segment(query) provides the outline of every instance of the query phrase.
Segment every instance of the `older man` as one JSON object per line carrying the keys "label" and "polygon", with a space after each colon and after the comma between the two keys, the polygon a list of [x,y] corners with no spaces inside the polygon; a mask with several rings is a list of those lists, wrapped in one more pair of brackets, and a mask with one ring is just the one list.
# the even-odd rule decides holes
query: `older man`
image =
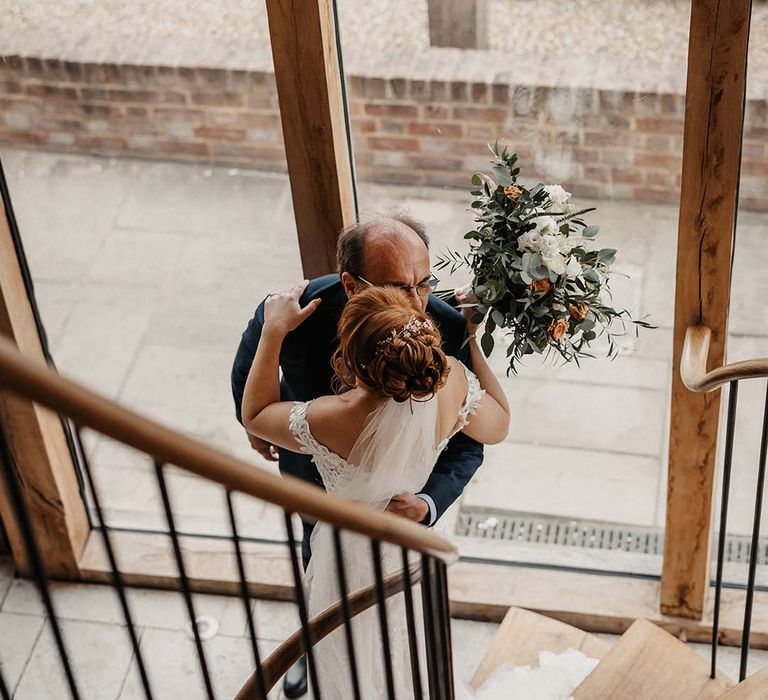
{"label": "older man", "polygon": [[[314,299],[322,299],[320,306],[304,323],[286,337],[280,355],[282,373],[281,390],[283,400],[307,401],[332,392],[331,357],[337,346],[337,323],[347,299],[368,286],[391,285],[401,287],[424,309],[431,315],[441,330],[444,351],[469,365],[469,351],[465,345],[466,325],[461,313],[431,294],[438,280],[430,272],[428,238],[421,224],[404,215],[392,217],[374,219],[348,227],[341,234],[338,245],[338,274],[325,275],[310,282],[301,300],[302,307]],[[404,493],[393,498],[388,507],[389,512],[432,526],[461,493],[483,460],[483,446],[459,432],[438,459],[432,474],[420,494]],[[246,381],[260,337],[264,319],[264,305],[262,301],[244,332],[236,355],[232,372],[232,386],[237,418],[241,421],[241,404]],[[250,435],[251,445],[266,459],[279,462],[280,471],[323,486],[318,472],[308,455],[280,450]],[[306,674],[300,668],[286,676],[284,687],[287,698],[300,697],[306,690]],[[309,540],[313,524],[305,522],[302,552],[305,567],[310,557]]]}

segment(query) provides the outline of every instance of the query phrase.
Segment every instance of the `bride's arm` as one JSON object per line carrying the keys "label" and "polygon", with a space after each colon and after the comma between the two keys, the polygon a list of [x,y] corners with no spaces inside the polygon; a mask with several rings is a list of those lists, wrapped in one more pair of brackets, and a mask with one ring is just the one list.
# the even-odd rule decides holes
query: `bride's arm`
{"label": "bride's arm", "polygon": [[510,414],[507,398],[495,374],[490,367],[476,340],[474,333],[471,333],[469,340],[472,365],[473,370],[478,379],[481,386],[486,392],[469,422],[463,429],[464,433],[476,440],[485,444],[493,444],[503,441],[507,436],[509,429]]}
{"label": "bride's arm", "polygon": [[290,432],[289,419],[292,402],[280,402],[279,365],[279,354],[286,335],[300,325],[319,306],[320,300],[314,300],[302,309],[299,305],[299,299],[306,285],[305,281],[285,292],[271,295],[265,302],[265,321],[260,340],[246,383],[242,403],[242,414],[243,424],[248,432],[273,444],[296,452],[300,451],[299,444]]}

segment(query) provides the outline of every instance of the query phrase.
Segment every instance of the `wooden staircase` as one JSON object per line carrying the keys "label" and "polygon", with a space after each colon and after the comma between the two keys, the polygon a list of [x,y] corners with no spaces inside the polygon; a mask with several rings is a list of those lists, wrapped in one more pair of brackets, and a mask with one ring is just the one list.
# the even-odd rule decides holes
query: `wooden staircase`
{"label": "wooden staircase", "polygon": [[739,684],[720,672],[715,680],[709,677],[710,663],[684,643],[647,620],[635,621],[614,646],[588,633],[567,624],[526,610],[511,608],[505,617],[492,643],[473,677],[471,685],[476,689],[483,685],[502,664],[538,666],[539,651],[561,653],[569,649],[580,649],[586,656],[600,660],[598,665],[573,693],[574,700],[764,700],[768,697],[768,668]]}

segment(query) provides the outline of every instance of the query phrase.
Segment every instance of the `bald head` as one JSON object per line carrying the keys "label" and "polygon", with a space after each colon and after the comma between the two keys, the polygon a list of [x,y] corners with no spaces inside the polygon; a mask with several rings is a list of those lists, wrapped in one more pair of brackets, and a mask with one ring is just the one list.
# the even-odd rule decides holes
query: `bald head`
{"label": "bald head", "polygon": [[[393,217],[381,217],[357,224],[343,231],[338,243],[338,258],[339,270],[345,290],[349,296],[367,286],[366,282],[376,285],[394,284],[400,286],[414,286],[430,277],[428,240],[422,224],[404,215],[397,215]],[[427,298],[418,296],[413,289],[411,295],[422,309],[426,307]]]}

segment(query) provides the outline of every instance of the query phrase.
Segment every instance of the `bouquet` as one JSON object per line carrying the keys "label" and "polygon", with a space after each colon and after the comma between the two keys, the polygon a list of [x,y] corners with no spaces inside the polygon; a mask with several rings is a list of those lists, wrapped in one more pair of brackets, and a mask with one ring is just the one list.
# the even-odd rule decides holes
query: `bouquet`
{"label": "bouquet", "polygon": [[604,335],[608,342],[607,357],[614,358],[618,350],[613,338],[626,334],[627,326],[654,328],[644,320],[634,320],[626,309],[616,310],[605,301],[611,297],[609,284],[610,268],[616,258],[616,249],[592,247],[600,227],[587,224],[583,217],[596,209],[579,209],[572,204],[571,195],[560,186],[538,184],[530,190],[518,182],[517,155],[499,147],[498,143],[490,147],[494,157],[492,168],[494,178],[477,172],[472,179],[476,228],[463,236],[470,241],[468,253],[448,252],[438,258],[437,269],[468,267],[473,275],[470,287],[476,312],[472,320],[485,323],[480,343],[485,355],[489,357],[494,347],[494,332],[497,328],[507,331],[509,372],[517,374],[517,365],[527,355],[543,353],[546,359],[551,353],[566,362],[594,356],[589,351],[591,342]]}

